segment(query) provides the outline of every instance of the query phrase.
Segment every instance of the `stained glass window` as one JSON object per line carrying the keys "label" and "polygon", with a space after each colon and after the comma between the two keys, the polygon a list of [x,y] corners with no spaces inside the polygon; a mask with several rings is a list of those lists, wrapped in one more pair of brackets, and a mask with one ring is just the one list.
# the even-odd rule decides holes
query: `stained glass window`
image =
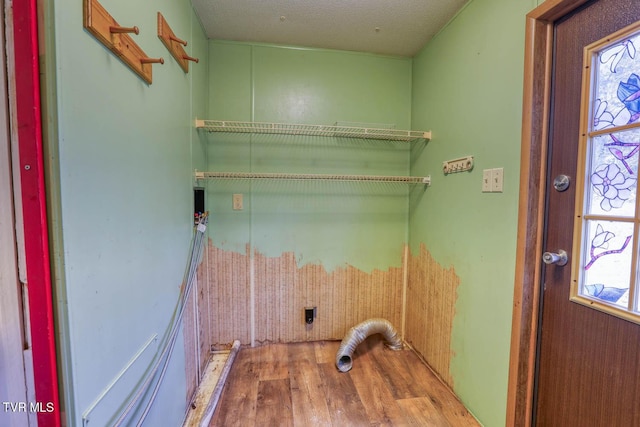
{"label": "stained glass window", "polygon": [[576,208],[575,237],[573,253],[571,299],[597,309],[640,323],[640,310],[638,305],[639,259],[640,210],[638,206],[638,163],[640,148],[640,51],[640,25],[636,24],[584,48],[584,62],[580,151]]}

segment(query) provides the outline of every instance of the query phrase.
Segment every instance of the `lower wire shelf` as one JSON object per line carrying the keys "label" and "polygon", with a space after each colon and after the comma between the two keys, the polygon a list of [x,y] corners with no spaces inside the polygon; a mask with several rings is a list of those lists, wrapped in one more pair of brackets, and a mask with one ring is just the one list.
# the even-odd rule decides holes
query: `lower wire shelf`
{"label": "lower wire shelf", "polygon": [[395,176],[373,175],[346,175],[324,174],[302,174],[280,173],[256,173],[234,172],[205,172],[195,171],[195,178],[199,180],[204,179],[249,179],[292,180],[319,180],[340,181],[363,182],[385,182],[398,183],[421,184],[428,186],[431,184],[431,176],[420,177],[412,176]]}

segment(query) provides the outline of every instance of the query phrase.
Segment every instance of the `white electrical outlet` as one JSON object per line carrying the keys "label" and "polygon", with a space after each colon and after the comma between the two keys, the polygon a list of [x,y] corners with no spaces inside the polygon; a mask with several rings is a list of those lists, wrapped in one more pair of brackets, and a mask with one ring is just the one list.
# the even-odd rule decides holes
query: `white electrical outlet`
{"label": "white electrical outlet", "polygon": [[492,169],[492,182],[491,191],[494,192],[502,192],[503,190],[503,168],[494,168],[496,169]]}
{"label": "white electrical outlet", "polygon": [[243,210],[243,194],[233,194],[232,202],[233,206],[233,210]]}
{"label": "white electrical outlet", "polygon": [[492,169],[485,169],[484,171],[483,169],[482,188],[482,192],[491,192],[492,190]]}

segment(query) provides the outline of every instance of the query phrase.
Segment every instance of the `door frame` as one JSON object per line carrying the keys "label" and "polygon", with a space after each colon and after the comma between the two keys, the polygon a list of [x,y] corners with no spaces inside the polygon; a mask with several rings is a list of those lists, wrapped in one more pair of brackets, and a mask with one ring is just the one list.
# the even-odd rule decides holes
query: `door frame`
{"label": "door frame", "polygon": [[57,427],[61,426],[61,410],[59,396],[53,303],[53,292],[51,278],[47,211],[42,130],[40,75],[40,49],[38,35],[38,0],[5,1],[3,12],[6,27],[8,93],[12,146],[17,154],[13,164],[14,183],[17,187],[16,202],[16,219],[18,226],[18,249],[23,259],[20,263],[22,281],[26,283],[29,330],[31,339],[35,402],[29,402],[37,413],[37,425]]}
{"label": "door frame", "polygon": [[531,426],[533,410],[535,369],[539,314],[541,299],[540,287],[541,277],[541,255],[543,251],[543,241],[549,122],[554,23],[590,0],[547,0],[526,15],[524,76],[519,199],[519,207],[513,310],[506,421],[507,426]]}

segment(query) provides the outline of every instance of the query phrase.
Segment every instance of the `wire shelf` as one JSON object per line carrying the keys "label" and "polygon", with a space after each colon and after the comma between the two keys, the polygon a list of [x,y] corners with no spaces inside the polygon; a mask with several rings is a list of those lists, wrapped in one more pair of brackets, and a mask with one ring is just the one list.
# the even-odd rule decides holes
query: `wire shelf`
{"label": "wire shelf", "polygon": [[422,139],[427,140],[431,140],[431,131],[418,131],[390,129],[344,126],[292,124],[253,122],[207,120],[195,120],[196,128],[212,132],[249,133],[318,136],[386,140],[401,141],[412,141]]}
{"label": "wire shelf", "polygon": [[301,174],[279,173],[255,173],[233,172],[204,172],[196,171],[195,176],[196,179],[248,179],[291,180],[320,180],[341,181],[364,182],[381,182],[398,183],[421,184],[430,185],[431,181],[431,176],[420,177],[410,176],[387,176],[365,175],[343,175],[321,174]]}

